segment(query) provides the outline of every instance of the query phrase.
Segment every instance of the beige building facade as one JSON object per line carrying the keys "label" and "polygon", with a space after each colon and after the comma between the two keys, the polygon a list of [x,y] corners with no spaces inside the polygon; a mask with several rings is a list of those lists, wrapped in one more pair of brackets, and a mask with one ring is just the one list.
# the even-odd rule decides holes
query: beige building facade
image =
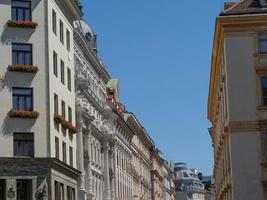
{"label": "beige building facade", "polygon": [[216,19],[216,25],[212,58],[211,75],[209,92],[208,113],[208,117],[212,124],[210,130],[214,151],[214,173],[216,189],[216,200],[248,200],[255,199],[260,200],[267,199],[267,190],[266,185],[267,181],[266,154],[267,150],[266,123],[267,116],[266,111],[266,77],[267,73],[266,69],[267,65],[266,59],[267,47],[267,25],[266,1],[260,1],[245,0],[239,2],[229,3],[225,3],[225,8]]}

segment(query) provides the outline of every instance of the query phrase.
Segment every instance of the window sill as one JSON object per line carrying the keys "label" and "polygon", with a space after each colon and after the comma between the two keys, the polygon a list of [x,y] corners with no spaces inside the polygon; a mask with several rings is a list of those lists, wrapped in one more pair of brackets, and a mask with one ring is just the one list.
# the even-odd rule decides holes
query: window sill
{"label": "window sill", "polygon": [[258,106],[258,110],[261,111],[267,112],[267,106]]}
{"label": "window sill", "polygon": [[14,20],[8,20],[6,24],[8,24],[6,25],[10,27],[14,27],[29,28],[36,28],[38,25],[38,23],[32,21],[28,21]]}
{"label": "window sill", "polygon": [[8,71],[17,72],[33,73],[37,73],[39,70],[37,66],[29,65],[9,65],[8,67]]}
{"label": "window sill", "polygon": [[8,116],[11,118],[35,118],[35,119],[39,117],[39,112],[35,111],[27,111],[19,110],[17,111],[11,110],[8,112]]}

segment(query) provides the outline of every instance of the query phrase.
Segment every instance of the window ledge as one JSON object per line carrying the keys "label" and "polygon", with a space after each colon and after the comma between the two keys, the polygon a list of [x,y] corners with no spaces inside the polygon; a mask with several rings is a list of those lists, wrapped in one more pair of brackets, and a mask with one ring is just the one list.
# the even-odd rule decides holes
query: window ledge
{"label": "window ledge", "polygon": [[258,110],[262,111],[266,111],[267,113],[267,106],[258,106]]}
{"label": "window ledge", "polygon": [[17,72],[33,73],[37,73],[39,70],[37,66],[29,65],[9,65],[8,67],[8,71]]}
{"label": "window ledge", "polygon": [[35,111],[25,111],[21,110],[13,111],[15,110],[11,110],[8,112],[8,116],[11,118],[35,118],[35,119],[39,117],[39,112]]}
{"label": "window ledge", "polygon": [[38,23],[32,21],[28,21],[14,20],[8,20],[7,22],[7,26],[11,27],[15,27],[30,28],[36,28],[38,25]]}

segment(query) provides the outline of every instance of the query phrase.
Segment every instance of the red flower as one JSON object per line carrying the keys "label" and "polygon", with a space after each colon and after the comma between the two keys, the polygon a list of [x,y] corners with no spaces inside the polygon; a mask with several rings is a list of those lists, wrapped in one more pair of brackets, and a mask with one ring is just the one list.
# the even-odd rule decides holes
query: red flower
{"label": "red flower", "polygon": [[65,119],[64,117],[57,113],[54,113],[54,120],[57,122],[63,124],[61,125],[69,129],[70,132],[74,133],[78,133],[80,130],[70,122]]}

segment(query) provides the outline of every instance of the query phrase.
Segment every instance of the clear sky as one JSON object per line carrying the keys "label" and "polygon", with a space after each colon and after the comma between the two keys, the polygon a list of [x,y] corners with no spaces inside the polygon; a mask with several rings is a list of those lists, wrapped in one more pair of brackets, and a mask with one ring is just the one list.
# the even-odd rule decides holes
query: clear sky
{"label": "clear sky", "polygon": [[127,110],[133,112],[146,129],[153,139],[157,147],[162,150],[165,159],[177,162],[186,162],[189,167],[199,169],[207,175],[212,173],[213,157],[210,137],[207,129],[210,125],[207,119],[207,105],[210,65],[215,21],[216,17],[223,7],[223,0],[83,0],[85,18],[98,36],[98,45],[99,55],[112,77],[120,79],[121,99]]}

